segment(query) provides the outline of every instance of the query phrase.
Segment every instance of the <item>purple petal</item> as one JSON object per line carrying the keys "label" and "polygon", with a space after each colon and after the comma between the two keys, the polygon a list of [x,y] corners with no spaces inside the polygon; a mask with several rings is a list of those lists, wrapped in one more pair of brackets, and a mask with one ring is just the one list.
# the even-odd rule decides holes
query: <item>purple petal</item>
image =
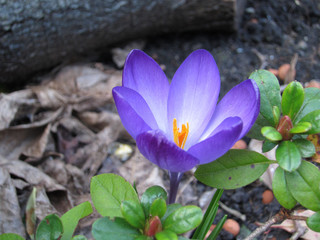
{"label": "purple petal", "polygon": [[186,144],[185,149],[187,149],[197,141],[205,128],[213,113],[216,105],[220,89],[220,80],[219,71],[215,62],[211,54],[205,50],[197,50],[190,54],[188,58],[183,62],[175,74],[172,81],[170,88],[168,100],[168,114],[169,134],[173,135],[172,130],[173,119],[176,118],[179,129],[183,123],[189,122],[190,130]]}
{"label": "purple petal", "polygon": [[221,122],[225,119],[229,117],[233,117],[237,116],[241,118],[243,125],[242,131],[239,138],[241,138],[248,132],[254,123],[259,113],[260,109],[260,95],[258,87],[254,80],[249,79],[241,83],[236,86],[229,91],[218,104],[212,117],[206,129],[201,138],[204,139],[208,137]]}
{"label": "purple petal", "polygon": [[186,152],[180,148],[173,142],[168,140],[164,133],[158,130],[150,130],[152,131],[145,132],[137,136],[136,142],[139,149],[142,154],[149,160],[163,169],[166,169],[172,172],[183,172],[187,171],[191,169],[199,163],[199,160]]}
{"label": "purple petal", "polygon": [[151,129],[157,129],[158,127],[153,115],[150,109],[145,101],[138,93],[131,89],[124,87],[115,87],[112,91],[116,106],[123,125],[129,133],[134,139],[141,133],[147,131]]}
{"label": "purple petal", "polygon": [[166,127],[167,109],[167,101],[169,89],[169,84],[167,79],[164,73],[158,64],[150,57],[143,52],[139,50],[133,50],[128,56],[126,60],[125,66],[123,72],[123,86],[134,90],[140,94],[144,98],[155,118],[158,124],[159,128],[165,131],[167,126]]}
{"label": "purple petal", "polygon": [[187,152],[200,160],[200,164],[203,164],[211,162],[225,154],[235,143],[239,138],[242,128],[242,120],[238,117],[232,117],[225,119],[212,133],[210,137],[191,147]]}

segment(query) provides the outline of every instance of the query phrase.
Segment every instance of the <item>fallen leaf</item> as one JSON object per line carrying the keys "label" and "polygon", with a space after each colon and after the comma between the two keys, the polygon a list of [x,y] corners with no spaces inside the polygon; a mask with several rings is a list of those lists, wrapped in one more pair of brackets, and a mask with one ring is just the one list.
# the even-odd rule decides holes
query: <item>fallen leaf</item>
{"label": "fallen leaf", "polygon": [[16,190],[14,186],[10,176],[6,168],[0,166],[0,203],[1,201],[0,208],[0,233],[15,233],[25,237],[25,229],[20,216],[20,207],[16,193]]}

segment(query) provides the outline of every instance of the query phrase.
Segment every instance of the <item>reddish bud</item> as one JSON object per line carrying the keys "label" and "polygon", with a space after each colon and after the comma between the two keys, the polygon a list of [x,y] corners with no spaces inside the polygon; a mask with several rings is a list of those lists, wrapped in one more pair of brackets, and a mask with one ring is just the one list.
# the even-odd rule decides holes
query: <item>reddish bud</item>
{"label": "reddish bud", "polygon": [[293,135],[290,133],[290,129],[293,128],[293,125],[291,120],[289,116],[285,115],[286,116],[282,116],[277,127],[277,131],[282,135],[282,140],[289,140],[291,139]]}
{"label": "reddish bud", "polygon": [[160,218],[157,216],[153,216],[155,217],[151,217],[148,221],[145,228],[145,235],[148,236],[153,236],[157,233],[162,231],[162,226]]}

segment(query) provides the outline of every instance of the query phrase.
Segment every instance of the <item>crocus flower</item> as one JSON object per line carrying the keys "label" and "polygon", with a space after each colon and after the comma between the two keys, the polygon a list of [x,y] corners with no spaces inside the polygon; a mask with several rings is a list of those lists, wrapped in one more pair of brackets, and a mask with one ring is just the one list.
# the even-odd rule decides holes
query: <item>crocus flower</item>
{"label": "crocus flower", "polygon": [[205,164],[213,161],[223,155],[241,138],[250,130],[258,115],[260,108],[260,99],[259,90],[255,82],[249,79],[232,88],[217,105],[220,88],[220,78],[218,69],[214,59],[210,53],[205,50],[197,50],[190,54],[177,70],[170,84],[160,66],[150,57],[140,50],[133,50],[127,57],[123,72],[122,86],[113,88],[113,95],[118,112],[125,128],[136,141],[137,147],[146,158],[160,167],[169,171],[171,180],[171,188],[177,188],[181,174],[200,164]]}

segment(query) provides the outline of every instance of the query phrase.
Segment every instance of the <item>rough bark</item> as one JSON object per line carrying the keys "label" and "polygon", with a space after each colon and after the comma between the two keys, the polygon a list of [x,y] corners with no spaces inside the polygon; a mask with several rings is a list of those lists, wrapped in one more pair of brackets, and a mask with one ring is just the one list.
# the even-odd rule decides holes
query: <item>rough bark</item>
{"label": "rough bark", "polygon": [[240,13],[238,6],[244,4],[245,0],[212,0],[208,1],[186,0],[89,0],[0,0],[0,83],[17,83],[25,81],[33,74],[44,69],[51,68],[61,63],[84,55],[88,56],[115,43],[129,39],[170,32],[196,30],[214,30],[233,31],[236,27],[238,17]]}

